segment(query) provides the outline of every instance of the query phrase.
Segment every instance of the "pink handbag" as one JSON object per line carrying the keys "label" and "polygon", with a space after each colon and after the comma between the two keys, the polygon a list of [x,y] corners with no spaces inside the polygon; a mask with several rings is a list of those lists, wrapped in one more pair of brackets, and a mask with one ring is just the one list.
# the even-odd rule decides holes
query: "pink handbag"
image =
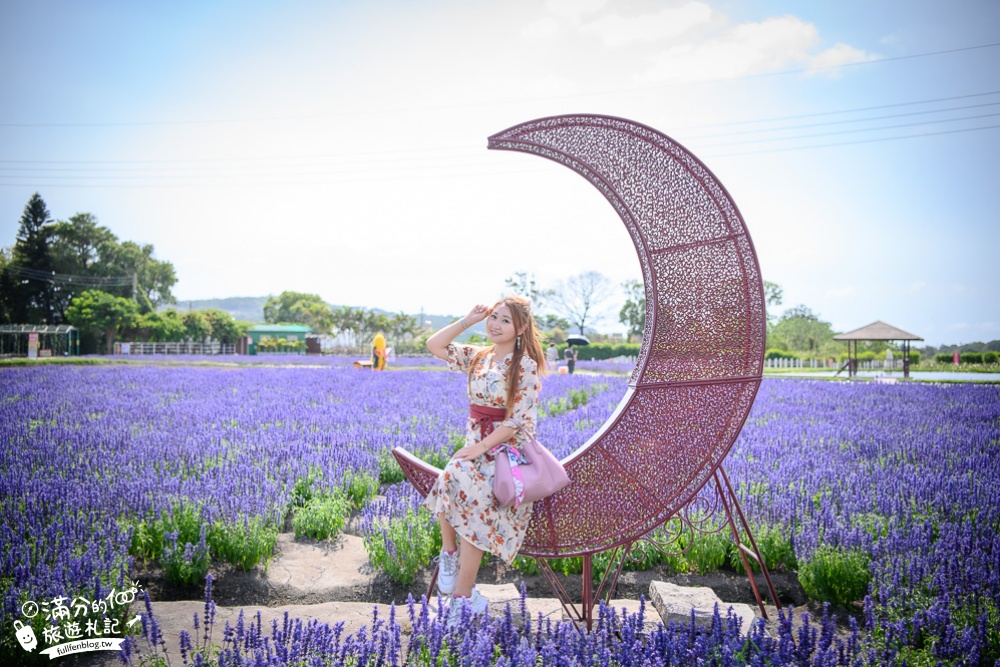
{"label": "pink handbag", "polygon": [[518,506],[524,502],[532,502],[548,497],[568,485],[570,480],[562,464],[540,443],[534,438],[528,438],[523,445],[523,455],[514,448],[508,445],[503,446],[496,459],[496,466],[494,480],[494,494],[499,507]]}

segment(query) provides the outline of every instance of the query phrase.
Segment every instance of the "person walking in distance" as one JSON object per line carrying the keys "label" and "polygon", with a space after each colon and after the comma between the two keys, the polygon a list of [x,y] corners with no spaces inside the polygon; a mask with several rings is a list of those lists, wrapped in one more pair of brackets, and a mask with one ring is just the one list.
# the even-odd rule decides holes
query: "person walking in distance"
{"label": "person walking in distance", "polygon": [[569,374],[573,374],[575,369],[575,364],[577,360],[578,352],[571,341],[564,351],[564,358],[567,364]]}
{"label": "person walking in distance", "polygon": [[[470,411],[466,424],[465,445],[452,456],[423,503],[439,521],[443,547],[439,557],[438,591],[443,595],[450,595],[449,624],[458,623],[464,605],[474,614],[485,614],[488,604],[474,587],[483,553],[488,551],[508,564],[512,563],[523,542],[531,516],[531,503],[499,507],[492,492],[497,456],[520,452],[523,443],[535,434],[541,376],[546,371],[546,364],[528,300],[510,295],[490,307],[477,305],[464,317],[433,334],[425,344],[431,353],[448,363],[449,369],[467,374]],[[484,320],[490,347],[454,344],[454,340],[463,330]]]}

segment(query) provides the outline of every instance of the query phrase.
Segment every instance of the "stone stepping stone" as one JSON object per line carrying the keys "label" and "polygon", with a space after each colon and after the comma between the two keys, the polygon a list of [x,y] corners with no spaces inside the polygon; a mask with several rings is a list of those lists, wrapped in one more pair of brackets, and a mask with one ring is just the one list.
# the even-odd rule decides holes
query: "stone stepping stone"
{"label": "stone stepping stone", "polygon": [[713,619],[715,606],[719,606],[720,615],[724,621],[730,607],[741,620],[741,634],[748,634],[756,617],[752,606],[741,603],[724,603],[710,587],[686,587],[666,582],[653,581],[650,585],[649,599],[666,626],[672,620],[686,625],[691,622],[691,614],[694,609],[695,624],[710,627]]}

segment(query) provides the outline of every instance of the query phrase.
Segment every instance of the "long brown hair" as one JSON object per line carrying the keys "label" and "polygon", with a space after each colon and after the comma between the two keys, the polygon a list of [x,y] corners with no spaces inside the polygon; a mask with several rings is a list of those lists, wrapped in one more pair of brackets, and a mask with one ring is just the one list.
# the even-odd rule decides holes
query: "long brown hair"
{"label": "long brown hair", "polygon": [[[490,310],[490,315],[498,307],[504,305],[508,306],[515,331],[520,331],[523,326],[524,330],[519,336],[519,342],[515,344],[515,348],[505,376],[507,391],[505,406],[507,419],[511,416],[517,391],[517,373],[520,369],[520,363],[525,353],[536,362],[539,376],[546,374],[547,367],[538,331],[532,314],[530,301],[520,296],[508,296],[496,303]],[[470,364],[470,379],[472,371],[492,348],[485,348],[474,356]]]}

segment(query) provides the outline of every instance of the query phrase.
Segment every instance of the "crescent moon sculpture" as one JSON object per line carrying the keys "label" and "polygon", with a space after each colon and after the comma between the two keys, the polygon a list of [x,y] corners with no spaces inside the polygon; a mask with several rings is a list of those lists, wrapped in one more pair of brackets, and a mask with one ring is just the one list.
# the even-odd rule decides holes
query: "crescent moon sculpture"
{"label": "crescent moon sculpture", "polygon": [[[591,621],[588,579],[591,554],[629,545],[674,517],[695,500],[708,482],[714,480],[737,545],[741,541],[729,505],[733,505],[754,549],[739,547],[749,574],[744,552],[763,563],[721,464],[734,443],[748,415],[761,382],[766,330],[765,300],[758,261],[744,221],[727,191],[700,160],[666,135],[630,120],[598,115],[564,115],[522,123],[489,137],[488,148],[530,153],[556,161],[583,176],[602,193],[618,213],[636,247],[645,283],[646,317],[641,351],[626,393],[614,413],[592,437],[563,461],[572,484],[536,505],[521,552],[537,559],[584,556],[584,620]],[[414,487],[425,497],[440,472],[399,447],[393,452]],[[751,575],[751,582],[763,612],[763,604]],[[771,598],[778,601],[767,575]]]}

